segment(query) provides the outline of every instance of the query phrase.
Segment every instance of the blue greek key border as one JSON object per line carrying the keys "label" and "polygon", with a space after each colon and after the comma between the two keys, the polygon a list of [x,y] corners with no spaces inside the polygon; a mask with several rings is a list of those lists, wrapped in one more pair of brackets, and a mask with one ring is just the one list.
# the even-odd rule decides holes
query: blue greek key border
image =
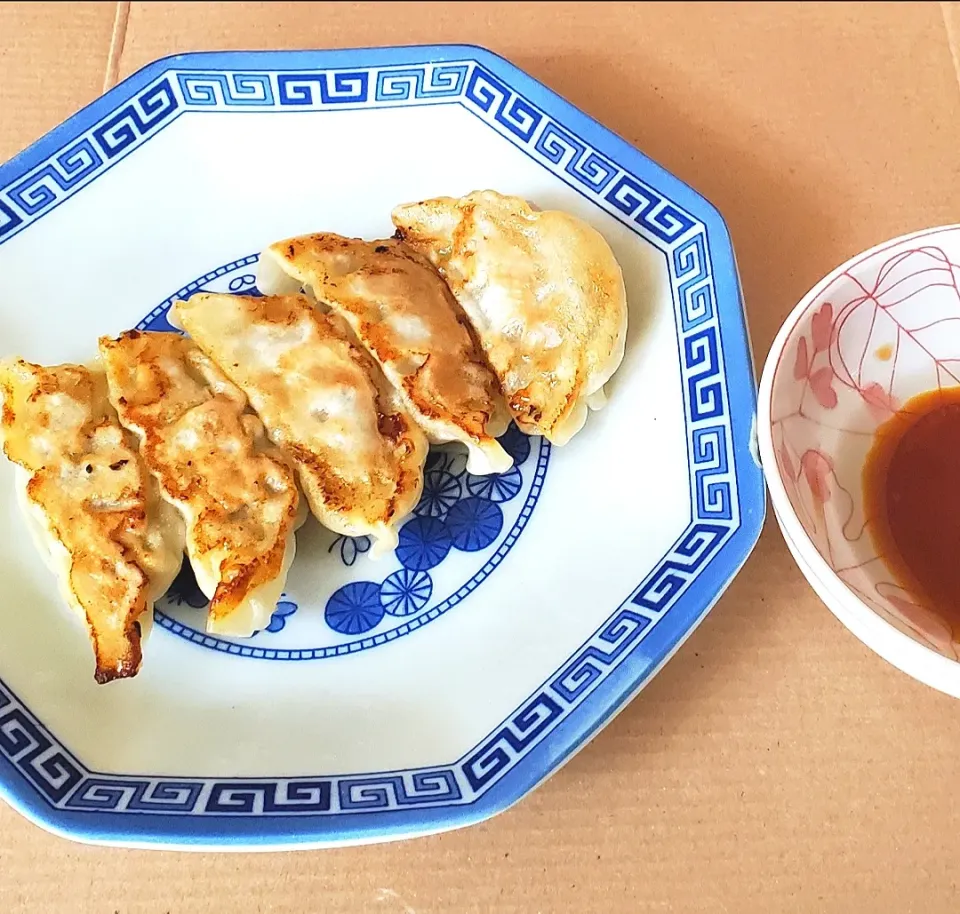
{"label": "blue greek key border", "polygon": [[140,91],[132,98],[16,180],[0,190],[0,245],[8,240],[107,171],[112,165],[141,145],[174,120],[182,108],[171,78],[165,75]]}
{"label": "blue greek key border", "polygon": [[304,70],[299,72],[190,70],[178,68],[160,77],[119,108],[12,183],[0,189],[0,245],[71,196],[186,112],[335,110],[459,103],[517,144],[541,163],[585,191],[597,204],[640,227],[644,234],[668,243],[684,237],[696,224],[693,217],[646,183],[633,176],[579,138],[475,60],[464,60],[415,66]]}
{"label": "blue greek key border", "polygon": [[[192,55],[159,62],[122,85],[78,121],[82,130],[61,128],[0,171],[0,245],[15,236],[186,112],[293,111],[460,103],[545,168],[653,244],[666,257],[674,300],[690,459],[691,523],[661,562],[565,664],[481,742],[452,765],[417,770],[299,778],[211,779],[104,775],[88,770],[61,745],[4,684],[0,683],[0,773],[7,766],[63,818],[49,815],[6,777],[0,787],[46,825],[89,836],[134,835],[148,842],[192,844],[208,836],[213,843],[303,843],[304,831],[268,824],[279,817],[333,817],[337,825],[309,832],[321,843],[351,835],[400,834],[460,824],[497,811],[522,795],[594,732],[655,670],[701,618],[753,547],[764,513],[762,477],[750,460],[746,429],[755,414],[755,386],[740,302],[736,269],[722,221],[709,204],[616,137],[521,72],[482,49],[462,48]],[[116,814],[158,816],[152,829],[112,825]],[[723,569],[713,561],[734,538],[739,544]],[[633,668],[624,662],[642,644],[648,645]],[[73,817],[79,812],[101,816],[85,825]],[[719,276],[712,257],[715,247],[723,258]],[[733,344],[735,360],[727,362],[724,349]],[[550,752],[535,751],[550,737]],[[454,813],[465,806],[476,813]]]}

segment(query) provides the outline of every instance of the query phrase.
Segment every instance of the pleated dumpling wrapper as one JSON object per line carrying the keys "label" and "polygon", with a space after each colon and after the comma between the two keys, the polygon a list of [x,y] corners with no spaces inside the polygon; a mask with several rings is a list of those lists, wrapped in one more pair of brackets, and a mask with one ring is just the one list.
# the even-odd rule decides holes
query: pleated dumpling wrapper
{"label": "pleated dumpling wrapper", "polygon": [[269,246],[260,257],[258,288],[268,294],[307,290],[324,309],[330,309],[345,319],[362,345],[376,360],[413,417],[433,443],[459,441],[468,448],[468,471],[478,475],[507,472],[514,461],[496,440],[511,421],[496,377],[490,369],[461,309],[441,276],[426,258],[395,239],[371,242],[325,233],[292,238]]}
{"label": "pleated dumpling wrapper", "polygon": [[583,427],[588,408],[599,409],[605,403],[604,386],[622,362],[627,328],[627,303],[621,268],[603,235],[581,220],[560,211],[538,211],[521,198],[480,190],[460,199],[445,197],[397,206],[392,214],[398,237],[429,258],[443,276],[468,317],[501,384],[514,420],[524,433],[545,435],[554,444],[563,445]]}
{"label": "pleated dumpling wrapper", "polygon": [[293,470],[265,438],[260,421],[248,411],[247,399],[192,342],[175,333],[146,333],[131,330],[116,339],[100,338],[100,352],[107,371],[110,395],[122,424],[138,436],[143,460],[160,485],[161,495],[179,510],[186,523],[186,550],[200,590],[210,599],[206,630],[223,635],[247,638],[267,625],[280,597],[295,550],[295,530],[299,522],[299,496]]}
{"label": "pleated dumpling wrapper", "polygon": [[105,375],[79,365],[42,366],[19,360],[0,363],[3,450],[16,467],[18,495],[34,542],[56,577],[64,601],[86,624],[95,654],[95,679],[100,684],[136,675],[142,664],[142,641],[152,621],[153,603],[169,588],[181,566],[184,542],[183,524],[178,514],[161,500],[130,436],[122,429],[107,396]]}
{"label": "pleated dumpling wrapper", "polygon": [[333,314],[322,314],[306,296],[246,296],[200,293],[174,305],[171,316],[246,394],[265,425],[272,441],[293,460],[314,515],[324,526],[344,536],[372,536],[374,557],[397,546],[399,524],[410,514],[421,496],[428,443],[374,360],[358,345],[345,321]]}

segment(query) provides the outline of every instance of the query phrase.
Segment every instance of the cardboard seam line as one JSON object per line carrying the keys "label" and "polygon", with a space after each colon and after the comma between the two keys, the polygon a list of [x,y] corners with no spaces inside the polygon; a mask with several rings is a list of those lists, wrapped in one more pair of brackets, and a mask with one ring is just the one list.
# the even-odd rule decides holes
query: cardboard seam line
{"label": "cardboard seam line", "polygon": [[117,84],[119,76],[120,63],[124,47],[130,12],[130,0],[120,0],[116,6],[115,14],[103,85],[103,92],[107,91]]}
{"label": "cardboard seam line", "polygon": [[[119,77],[120,64],[124,49],[125,40],[129,21],[131,4],[130,0],[119,0],[116,5],[115,15],[102,92],[107,91],[117,84]],[[960,3],[955,0],[940,0],[939,5],[958,88],[960,91]]]}
{"label": "cardboard seam line", "polygon": [[942,0],[939,4],[946,33],[948,47],[950,52],[958,87],[960,90],[960,3]]}

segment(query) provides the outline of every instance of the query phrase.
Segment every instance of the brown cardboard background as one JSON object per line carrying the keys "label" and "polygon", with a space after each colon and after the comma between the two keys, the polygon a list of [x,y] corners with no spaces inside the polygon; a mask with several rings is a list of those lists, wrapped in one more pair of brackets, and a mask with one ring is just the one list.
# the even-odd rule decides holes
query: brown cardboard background
{"label": "brown cardboard background", "polygon": [[69,4],[62,9],[49,2],[27,4],[0,2],[0,161],[4,161],[95,97],[103,87],[105,67],[115,18],[115,3]]}
{"label": "brown cardboard background", "polygon": [[[50,914],[365,911],[392,914],[487,911],[932,912],[956,910],[960,875],[960,797],[954,786],[960,743],[960,705],[898,674],[849,635],[809,591],[770,520],[754,556],[700,629],[643,694],[570,764],[517,807],[480,827],[404,844],[277,856],[201,856],[92,849],[54,839],[0,807],[0,911]],[[446,41],[484,44],[508,57],[638,146],[712,199],[728,219],[738,253],[758,367],[780,322],[810,284],[856,251],[905,231],[960,219],[960,93],[945,24],[960,25],[956,4],[540,4],[132,3],[63,6],[0,3],[0,156],[24,146],[97,92],[109,67],[110,32],[119,19],[113,64],[122,76],[162,54],[204,48],[355,46]]]}

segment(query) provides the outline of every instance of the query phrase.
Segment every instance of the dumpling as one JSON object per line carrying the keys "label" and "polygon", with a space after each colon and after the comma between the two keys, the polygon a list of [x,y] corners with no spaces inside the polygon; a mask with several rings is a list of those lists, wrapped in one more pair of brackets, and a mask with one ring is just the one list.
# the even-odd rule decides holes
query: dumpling
{"label": "dumpling", "polygon": [[276,243],[261,254],[258,286],[264,293],[297,292],[304,286],[321,304],[343,317],[367,351],[374,357],[414,418],[433,443],[459,441],[468,447],[468,471],[478,475],[507,472],[514,461],[496,440],[510,422],[501,390],[450,290],[427,259],[395,239],[371,242],[329,234],[313,234]]}
{"label": "dumpling", "polygon": [[227,636],[248,637],[267,625],[280,597],[294,553],[299,497],[293,470],[266,441],[260,421],[247,411],[246,398],[192,342],[175,333],[128,332],[115,339],[101,337],[100,350],[107,372],[110,396],[124,426],[138,435],[144,462],[158,481],[162,496],[180,511],[186,522],[186,549],[199,587],[210,600],[206,630]]}
{"label": "dumpling", "polygon": [[574,217],[558,211],[537,211],[521,198],[480,190],[460,199],[445,197],[397,206],[391,214],[399,237],[429,258],[441,272],[472,323],[488,359],[498,377],[517,425],[527,434],[542,434],[557,446],[565,443],[584,426],[588,408],[599,409],[605,402],[603,387],[619,366],[623,356],[627,325],[627,303],[621,270],[607,242],[596,230]]}
{"label": "dumpling", "polygon": [[264,423],[273,442],[292,459],[315,517],[330,530],[349,536],[369,535],[374,538],[374,556],[396,547],[399,524],[410,514],[421,496],[428,443],[373,359],[357,344],[344,320],[332,314],[323,314],[304,296],[246,296],[200,293],[174,305],[171,316],[246,394]]}
{"label": "dumpling", "polygon": [[0,364],[0,392],[3,396],[2,425],[4,454],[17,466],[18,495],[36,545],[55,574],[65,602],[85,621],[95,651],[95,681],[103,683],[136,675],[142,663],[141,645],[152,619],[153,604],[170,586],[182,565],[184,527],[177,513],[157,497],[156,487],[143,466],[134,443],[122,429],[109,402],[104,374],[79,365],[42,366],[18,360]]}

